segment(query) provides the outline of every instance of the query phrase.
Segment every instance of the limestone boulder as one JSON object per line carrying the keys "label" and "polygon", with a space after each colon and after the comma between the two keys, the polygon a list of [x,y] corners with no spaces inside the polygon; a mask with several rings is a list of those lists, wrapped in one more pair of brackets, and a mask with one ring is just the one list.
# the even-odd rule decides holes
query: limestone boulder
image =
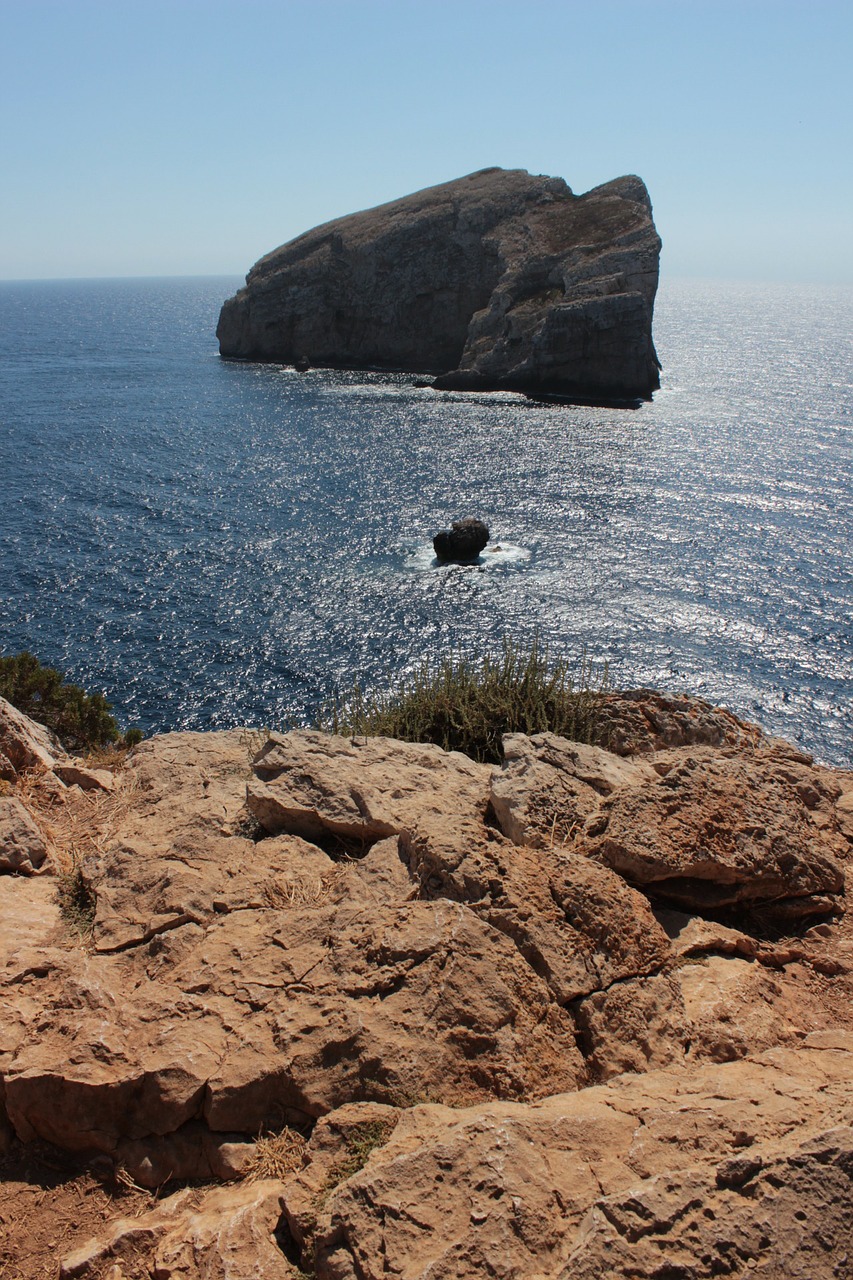
{"label": "limestone boulder", "polygon": [[385,738],[345,738],[305,730],[272,735],[253,761],[254,777],[247,789],[247,806],[268,833],[287,832],[315,841],[351,841],[361,852],[377,840],[404,832],[426,831],[459,842],[480,830],[487,806],[490,769],[457,752],[448,753],[431,744],[404,743]]}
{"label": "limestone boulder", "polygon": [[15,775],[22,770],[35,769],[46,771],[52,770],[56,761],[66,759],[66,754],[58,740],[47,728],[24,714],[5,699],[0,696],[0,751]]}
{"label": "limestone boulder", "polygon": [[[297,899],[287,907],[239,910],[212,918],[205,928],[188,923],[116,954],[36,951],[18,955],[7,969],[8,1016],[19,1010],[1,1067],[8,1115],[20,1139],[42,1138],[70,1150],[132,1151],[138,1179],[153,1177],[170,1158],[159,1139],[172,1134],[171,1155],[186,1176],[202,1176],[211,1169],[210,1145],[187,1136],[186,1126],[201,1121],[213,1134],[252,1134],[284,1117],[303,1123],[352,1098],[403,1099],[541,1095],[555,1086],[574,1087],[584,1074],[571,1015],[557,1005],[510,940],[461,904],[442,901],[364,907],[363,901],[315,904]],[[50,1015],[39,1015],[38,998],[52,1002]]]}
{"label": "limestone boulder", "polygon": [[645,185],[635,176],[622,177],[577,197],[562,179],[492,168],[323,225],[264,256],[248,273],[246,286],[223,305],[217,331],[222,356],[291,362],[304,354],[314,366],[399,369],[439,373],[436,387],[460,390],[510,389],[596,400],[648,398],[659,385],[659,367],[651,333],[660,246]]}
{"label": "limestone boulder", "polygon": [[429,898],[442,897],[472,903],[498,890],[501,882],[494,846],[501,838],[484,823],[489,803],[490,766],[478,764],[458,752],[445,752],[433,745],[405,743],[383,738],[346,738],[308,731],[296,731],[283,735],[272,734],[255,759],[247,793],[247,807],[263,829],[271,833],[290,833],[323,846],[334,858],[362,857],[377,842],[399,835],[399,854],[410,872],[406,892]]}
{"label": "limestone boulder", "polygon": [[545,981],[557,1002],[564,1004],[630,978],[657,971],[671,958],[669,938],[654,917],[647,899],[607,868],[568,851],[534,850],[506,845],[495,868],[496,877],[489,895],[473,905],[475,911],[511,938],[529,966]]}
{"label": "limestone boulder", "polygon": [[[660,746],[632,758],[546,736],[508,738],[506,764],[498,770],[434,748],[300,731],[268,738],[244,733],[165,735],[131,754],[111,793],[65,788],[50,800],[58,833],[97,818],[82,871],[96,909],[91,939],[63,927],[49,877],[0,876],[0,1142],[42,1141],[120,1168],[141,1186],[159,1187],[175,1179],[231,1180],[257,1167],[258,1135],[298,1133],[308,1155],[277,1187],[276,1265],[329,1277],[382,1274],[561,1276],[603,1213],[628,1222],[660,1203],[661,1223],[674,1205],[674,1240],[688,1221],[666,1187],[691,1187],[722,1225],[684,1229],[688,1269],[718,1256],[738,1178],[786,1177],[794,1205],[814,1206],[805,1182],[792,1181],[801,1145],[849,1122],[853,1010],[853,925],[844,914],[840,870],[850,849],[839,819],[844,779],[770,740]],[[139,1255],[153,1274],[216,1276],[220,1245],[186,1221],[176,1228],[174,1265],[158,1228]],[[835,908],[832,918],[806,929],[796,913],[822,899]],[[612,826],[635,860],[610,863],[601,850]],[[694,882],[733,890],[733,912],[691,889]],[[765,914],[777,893],[794,906],[794,928]],[[108,1261],[137,1277],[129,1254],[87,1263],[100,1280]],[[654,856],[666,870],[662,879],[636,874]],[[838,1170],[846,1157],[825,1147],[826,1166]],[[224,1198],[222,1239],[231,1231]],[[829,1222],[838,1198],[826,1191]]]}
{"label": "limestone boulder", "polygon": [[492,809],[503,832],[516,844],[540,847],[570,845],[590,816],[598,810],[602,799],[620,788],[637,788],[658,778],[654,768],[644,760],[627,760],[599,747],[570,741],[549,732],[530,736],[517,733],[503,736],[504,763],[492,775],[490,793]]}
{"label": "limestone boulder", "polygon": [[286,1259],[277,1238],[281,1216],[281,1185],[273,1180],[261,1180],[238,1186],[209,1189],[201,1195],[190,1187],[165,1198],[140,1216],[115,1220],[99,1235],[63,1258],[59,1270],[60,1280],[129,1280],[136,1275],[140,1257],[146,1258],[147,1272],[161,1280],[208,1280],[218,1276],[230,1280],[298,1280],[299,1272]]}
{"label": "limestone boulder", "polygon": [[573,1004],[573,1011],[585,1053],[590,1080],[602,1081],[624,1072],[644,1072],[648,1069],[682,1063],[690,1049],[695,1034],[678,976],[667,973],[656,973],[651,976],[624,980],[597,991]]}
{"label": "limestone boulder", "polygon": [[47,855],[47,845],[43,833],[23,804],[16,798],[9,796],[0,796],[0,872],[15,872],[30,875],[41,867]]}
{"label": "limestone boulder", "polygon": [[54,772],[66,786],[75,785],[86,791],[113,791],[115,786],[115,776],[109,769],[95,768],[89,768],[76,761],[70,761],[66,763],[59,763],[54,766]]}
{"label": "limestone boulder", "polygon": [[830,911],[845,882],[835,845],[811,816],[809,805],[793,782],[788,768],[750,754],[727,755],[699,749],[667,760],[665,774],[649,785],[618,790],[602,801],[599,812],[590,819],[575,848],[619,872],[631,883],[652,889],[660,896],[701,913],[732,905],[784,904],[793,917]]}
{"label": "limestone boulder", "polygon": [[56,934],[61,922],[54,879],[47,876],[28,878],[4,875],[0,880],[0,972],[4,971],[13,955],[23,950],[45,946]]}
{"label": "limestone boulder", "polygon": [[838,795],[836,801],[836,821],[839,829],[849,842],[853,843],[853,774],[845,772],[836,775],[839,785]]}
{"label": "limestone boulder", "polygon": [[674,1176],[663,1173],[640,1188],[600,1199],[590,1215],[589,1222],[554,1280],[597,1280],[605,1273],[640,1280],[659,1280],[663,1253],[669,1266],[700,1280],[726,1274],[761,1275],[777,1277],[808,1276],[810,1280],[834,1280],[850,1268],[853,1233],[850,1206],[853,1128],[842,1124],[801,1142],[794,1140],[765,1155],[749,1151],[720,1162],[712,1178],[706,1169],[679,1171]]}
{"label": "limestone boulder", "polygon": [[318,1280],[375,1280],[388,1275],[467,1280],[486,1275],[567,1280],[575,1275],[660,1278],[662,1264],[685,1275],[806,1275],[832,1280],[844,1274],[851,1238],[851,1040],[838,1035],[734,1063],[668,1067],[527,1105],[494,1100],[460,1110],[430,1103],[402,1110],[373,1103],[347,1104],[319,1120],[302,1157],[280,1176],[201,1192],[188,1187],[133,1220],[119,1220],[61,1262],[61,1277],[136,1276],[136,1267],[173,1279],[318,1276]]}
{"label": "limestone boulder", "polygon": [[741,720],[725,708],[714,706],[699,698],[687,695],[670,695],[647,689],[609,691],[602,696],[596,712],[602,739],[611,751],[624,756],[648,755],[658,751],[687,746],[706,746],[747,750],[767,741],[758,726]]}
{"label": "limestone boulder", "polygon": [[843,1045],[771,1051],[751,1061],[654,1070],[644,1075],[620,1075],[603,1086],[525,1106],[495,1102],[459,1111],[428,1105],[404,1112],[359,1170],[332,1190],[309,1224],[303,1185],[312,1183],[311,1164],[283,1188],[284,1208],[293,1239],[305,1241],[299,1262],[322,1280],[372,1280],[390,1274],[469,1280],[488,1274],[521,1277],[661,1276],[661,1258],[687,1276],[724,1275],[736,1247],[746,1244],[730,1274],[746,1274],[750,1257],[760,1273],[783,1276],[805,1256],[811,1275],[830,1280],[850,1243],[850,1057],[853,1041]]}

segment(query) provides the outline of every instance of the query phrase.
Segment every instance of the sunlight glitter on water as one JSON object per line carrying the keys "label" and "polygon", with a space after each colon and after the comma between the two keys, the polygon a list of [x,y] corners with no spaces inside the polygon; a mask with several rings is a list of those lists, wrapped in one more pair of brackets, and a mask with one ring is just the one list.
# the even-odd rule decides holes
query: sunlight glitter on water
{"label": "sunlight glitter on water", "polygon": [[[853,608],[849,564],[853,517],[853,403],[849,385],[853,300],[849,290],[665,284],[659,300],[655,338],[665,366],[663,389],[637,412],[533,404],[518,396],[441,396],[402,376],[283,369],[220,362],[212,337],[219,305],[232,281],[136,281],[0,286],[0,432],[5,500],[0,509],[0,648],[31,648],[87,686],[105,689],[121,714],[147,728],[214,727],[308,716],[334,684],[387,684],[398,672],[447,649],[476,655],[510,634],[523,643],[538,632],[554,651],[607,656],[614,683],[699,691],[832,760],[853,763]],[[500,548],[474,568],[435,565],[430,538],[466,513],[482,516]]]}

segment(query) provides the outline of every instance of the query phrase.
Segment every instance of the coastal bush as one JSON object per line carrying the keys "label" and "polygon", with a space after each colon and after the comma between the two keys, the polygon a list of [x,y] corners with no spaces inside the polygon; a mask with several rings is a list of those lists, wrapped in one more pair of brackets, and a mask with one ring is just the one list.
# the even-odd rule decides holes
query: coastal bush
{"label": "coastal bush", "polygon": [[0,657],[0,695],[22,712],[53,731],[67,750],[76,753],[84,753],[122,741],[124,746],[132,746],[142,740],[141,730],[132,729],[122,738],[116,721],[111,714],[111,706],[101,693],[88,694],[80,687],[66,681],[56,669],[42,665],[34,655],[25,651],[16,655]]}
{"label": "coastal bush", "polygon": [[549,731],[576,741],[591,743],[602,740],[597,712],[607,681],[606,667],[598,674],[584,653],[576,666],[563,658],[551,659],[537,636],[527,650],[505,638],[500,656],[485,655],[480,661],[451,657],[425,663],[385,694],[367,695],[357,686],[346,700],[335,699],[320,717],[319,727],[332,733],[354,736],[386,736],[413,742],[431,742],[447,750],[457,750],[478,761],[498,763],[502,760],[502,734],[511,732],[536,733]]}

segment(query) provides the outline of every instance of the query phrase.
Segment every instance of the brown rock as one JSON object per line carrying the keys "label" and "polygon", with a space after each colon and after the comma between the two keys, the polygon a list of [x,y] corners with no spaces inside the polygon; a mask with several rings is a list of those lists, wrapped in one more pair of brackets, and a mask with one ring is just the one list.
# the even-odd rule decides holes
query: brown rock
{"label": "brown rock", "polygon": [[233,1280],[296,1280],[298,1273],[287,1261],[275,1237],[281,1215],[280,1184],[270,1179],[236,1187],[215,1188],[200,1195],[192,1188],[177,1192],[137,1218],[115,1220],[102,1234],[64,1258],[59,1271],[61,1280],[103,1276],[106,1267],[118,1268],[119,1277],[125,1276],[123,1262],[135,1277],[140,1255],[150,1258],[150,1274],[161,1280],[207,1280],[217,1276]]}
{"label": "brown rock", "polygon": [[[130,1280],[142,1272],[191,1279],[252,1275],[253,1255],[270,1275],[315,1270],[320,1280],[386,1275],[483,1276],[653,1275],[653,1258],[697,1275],[747,1263],[725,1243],[744,1239],[768,1276],[777,1258],[762,1239],[793,1240],[799,1214],[826,1216],[826,1247],[806,1232],[808,1264],[821,1279],[828,1250],[842,1258],[844,1142],[826,1136],[853,1115],[853,925],[842,915],[802,936],[767,938],[695,914],[656,908],[616,870],[587,855],[621,813],[624,832],[680,872],[710,846],[716,877],[781,875],[789,887],[847,845],[836,816],[844,788],[838,776],[773,743],[666,748],[634,761],[549,738],[515,740],[501,772],[436,750],[294,733],[269,744],[265,780],[249,770],[251,734],[155,738],[130,759],[115,793],[85,796],[75,787],[56,800],[57,827],[103,810],[106,853],[84,865],[97,900],[94,950],[61,930],[48,878],[0,878],[0,1143],[42,1138],[69,1151],[107,1155],[138,1183],[157,1187],[170,1178],[232,1179],[256,1165],[257,1134],[295,1125],[311,1139],[275,1192],[287,1209],[259,1208],[244,1187],[223,1188],[221,1198],[164,1201],[176,1211],[109,1232],[76,1265],[101,1280],[111,1267]],[[323,847],[288,829],[267,835],[243,805],[247,782],[269,787],[286,825],[306,823]],[[491,824],[490,781],[523,839],[540,843],[515,844]],[[755,1234],[737,1208],[754,1202],[775,1231]],[[576,835],[543,818],[549,802],[558,814],[581,813]],[[250,1223],[277,1239],[272,1262]],[[770,1220],[774,1187],[782,1217]]]}
{"label": "brown rock", "polygon": [[853,1263],[850,1203],[850,1170],[853,1163],[853,1128],[838,1126],[799,1144],[796,1139],[775,1157],[729,1159],[718,1167],[714,1186],[704,1169],[663,1176],[635,1191],[601,1199],[591,1214],[588,1230],[577,1243],[556,1280],[598,1280],[606,1267],[608,1274],[646,1280],[658,1280],[663,1250],[670,1266],[698,1280],[729,1274],[777,1277],[809,1276],[809,1280],[832,1280],[849,1273]]}
{"label": "brown rock", "polygon": [[6,968],[15,953],[46,945],[56,932],[60,924],[60,916],[57,902],[55,881],[49,877],[39,876],[33,880],[4,875],[0,880],[0,974]]}
{"label": "brown rock", "polygon": [[314,841],[334,837],[368,846],[383,837],[428,828],[432,831],[466,822],[481,825],[488,799],[489,767],[477,764],[458,752],[447,753],[430,744],[408,744],[384,738],[343,738],[310,731],[294,731],[285,735],[274,734],[252,763],[256,779],[247,788],[247,805],[268,832],[289,832]]}
{"label": "brown rock", "polygon": [[[748,1063],[657,1070],[641,1076],[623,1075],[602,1086],[528,1105],[491,1103],[457,1112],[431,1105],[406,1112],[364,1166],[332,1191],[320,1210],[312,1238],[316,1251],[305,1249],[300,1264],[315,1267],[320,1280],[376,1279],[387,1274],[428,1275],[439,1280],[470,1280],[487,1274],[526,1277],[661,1276],[662,1259],[691,1276],[718,1275],[735,1242],[748,1241],[749,1253],[769,1276],[797,1273],[771,1268],[792,1263],[796,1238],[806,1243],[811,1275],[829,1280],[850,1242],[850,1129],[833,1127],[851,1105],[850,1047],[834,1050],[776,1050]],[[312,1164],[282,1192],[292,1234],[304,1236],[304,1185],[311,1186]],[[821,1206],[827,1214],[825,1234],[819,1227]]]}
{"label": "brown rock", "polygon": [[848,840],[853,842],[853,774],[846,773],[839,775],[841,790],[836,803],[836,818],[839,829]]}
{"label": "brown rock", "polygon": [[53,770],[54,762],[65,758],[65,753],[57,738],[45,727],[26,716],[5,699],[0,696],[0,750],[16,772],[27,769]]}
{"label": "brown rock", "polygon": [[598,747],[573,742],[549,733],[535,735],[509,734],[503,737],[504,765],[493,773],[490,792],[491,804],[500,827],[514,843],[540,847],[570,844],[590,816],[597,811],[602,799],[622,787],[638,787],[657,778],[654,768],[642,761],[628,761]]}
{"label": "brown rock", "polygon": [[587,1063],[592,1080],[603,1081],[623,1072],[640,1072],[681,1062],[690,1047],[693,1032],[679,982],[670,974],[657,975],[620,982],[578,1001],[572,1008],[581,1034],[588,1048]]}
{"label": "brown rock", "polygon": [[644,755],[667,749],[692,746],[733,747],[741,750],[753,748],[767,741],[758,726],[742,721],[724,708],[716,707],[699,698],[683,695],[665,695],[649,689],[607,692],[602,698],[597,711],[602,737],[609,749],[619,755]]}
{"label": "brown rock", "polygon": [[577,848],[624,875],[630,882],[650,887],[664,897],[700,912],[729,905],[785,902],[794,914],[826,910],[843,887],[843,873],[829,844],[784,768],[750,755],[724,756],[704,749],[674,758],[666,775],[646,787],[618,791],[602,803],[600,814],[593,818]]}
{"label": "brown rock", "polygon": [[[572,1087],[583,1073],[571,1017],[552,1001],[510,941],[458,903],[415,902],[365,913],[360,908],[295,905],[288,910],[240,911],[216,919],[205,931],[186,925],[190,936],[170,955],[154,938],[145,950],[65,962],[64,972],[44,958],[54,999],[51,1017],[30,1023],[3,1067],[8,1113],[21,1139],[40,1137],[72,1150],[96,1149],[114,1154],[121,1143],[173,1132],[198,1117],[217,1133],[253,1133],[283,1117],[306,1121],[352,1098],[539,1096],[555,1086]],[[200,1177],[209,1169],[208,1155],[201,1149]],[[135,1168],[146,1157],[138,1145],[134,1150]]]}
{"label": "brown rock", "polygon": [[76,785],[87,791],[92,790],[110,792],[115,789],[115,775],[106,769],[88,768],[74,761],[67,763],[60,763],[55,766],[54,771],[59,778],[68,786]]}
{"label": "brown rock", "polygon": [[500,874],[489,897],[475,904],[474,909],[496,927],[512,938],[527,963],[547,984],[555,999],[562,1005],[624,979],[655,971],[670,958],[668,937],[655,920],[647,900],[607,868],[567,851],[533,850],[507,846],[496,872]]}
{"label": "brown rock", "polygon": [[674,954],[679,957],[691,956],[709,952],[724,955],[738,955],[750,958],[755,957],[759,950],[759,944],[756,939],[747,934],[718,922],[672,910],[660,908],[655,910],[654,915],[669,937]]}
{"label": "brown rock", "polygon": [[158,1188],[172,1181],[188,1179],[230,1180],[239,1176],[250,1162],[255,1146],[241,1134],[212,1133],[206,1125],[197,1121],[190,1121],[182,1127],[161,1137],[151,1137],[141,1140],[126,1139],[120,1142],[115,1151],[116,1164],[137,1184],[149,1188]]}
{"label": "brown rock", "polygon": [[42,832],[21,802],[15,798],[0,796],[0,872],[16,872],[30,875],[41,867],[47,855],[47,846]]}

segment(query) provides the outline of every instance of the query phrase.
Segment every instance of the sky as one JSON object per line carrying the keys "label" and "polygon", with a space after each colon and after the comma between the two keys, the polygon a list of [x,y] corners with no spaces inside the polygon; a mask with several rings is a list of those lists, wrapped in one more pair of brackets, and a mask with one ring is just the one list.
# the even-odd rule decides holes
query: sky
{"label": "sky", "polygon": [[228,0],[0,0],[0,279],[245,273],[263,253],[322,222],[494,164],[563,177],[578,194],[624,173],[639,173],[649,188],[663,245],[663,275],[851,284],[853,277],[853,5],[849,0],[512,0]]}

